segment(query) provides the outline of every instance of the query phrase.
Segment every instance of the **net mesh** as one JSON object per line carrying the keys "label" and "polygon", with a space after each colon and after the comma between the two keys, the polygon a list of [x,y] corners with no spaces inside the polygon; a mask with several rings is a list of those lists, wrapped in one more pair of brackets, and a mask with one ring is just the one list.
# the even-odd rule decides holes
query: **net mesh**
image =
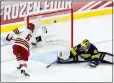
{"label": "net mesh", "polygon": [[[42,12],[30,15],[27,17],[27,24],[32,22],[36,24],[36,26],[39,24],[35,23],[35,20],[38,18],[40,18],[40,27],[46,27],[47,29],[47,34],[43,35],[45,40],[46,38],[47,40],[45,41],[49,44],[65,45],[71,47],[73,46],[73,13],[72,9],[65,9],[61,10],[57,10],[47,11],[43,12],[42,10]],[[41,29],[40,29],[38,30],[37,30],[36,34],[41,34]]]}

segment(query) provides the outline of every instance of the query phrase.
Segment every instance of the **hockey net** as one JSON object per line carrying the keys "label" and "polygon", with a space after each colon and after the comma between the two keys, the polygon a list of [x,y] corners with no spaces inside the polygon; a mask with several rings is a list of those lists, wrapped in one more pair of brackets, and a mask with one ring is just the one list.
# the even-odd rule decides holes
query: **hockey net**
{"label": "hockey net", "polygon": [[[29,15],[28,17],[27,15],[27,24],[32,23],[30,22],[34,22],[35,19],[39,17],[40,17],[41,21],[40,19],[40,27],[43,26],[45,26],[47,29],[47,33],[48,35],[46,36],[52,40],[47,41],[50,42],[51,45],[52,43],[64,45],[65,44],[66,46],[73,47],[73,10],[71,9],[62,9],[60,10],[54,10],[50,11],[52,10],[47,11],[43,11],[43,9],[41,12]],[[39,33],[41,32],[36,32]]]}

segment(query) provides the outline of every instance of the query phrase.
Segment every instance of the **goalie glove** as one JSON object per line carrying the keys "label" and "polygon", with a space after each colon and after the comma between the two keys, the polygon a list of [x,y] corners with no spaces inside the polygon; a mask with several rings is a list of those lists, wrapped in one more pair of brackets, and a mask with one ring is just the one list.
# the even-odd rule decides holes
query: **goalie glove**
{"label": "goalie glove", "polygon": [[96,59],[94,60],[90,60],[89,63],[90,68],[96,68],[97,65],[98,67],[99,61],[100,60]]}
{"label": "goalie glove", "polygon": [[90,65],[90,68],[96,68],[96,65],[94,63],[90,63],[89,67]]}

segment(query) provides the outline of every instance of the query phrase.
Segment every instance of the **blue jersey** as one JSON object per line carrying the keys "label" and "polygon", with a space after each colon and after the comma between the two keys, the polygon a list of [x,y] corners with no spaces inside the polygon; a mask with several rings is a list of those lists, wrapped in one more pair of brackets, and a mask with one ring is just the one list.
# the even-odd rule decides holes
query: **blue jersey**
{"label": "blue jersey", "polygon": [[81,48],[81,44],[79,44],[75,47],[76,49],[77,54],[90,54],[91,56],[94,55],[98,54],[98,51],[96,47],[92,44],[90,44],[89,48],[85,50],[82,50]]}
{"label": "blue jersey", "polygon": [[71,55],[76,56],[77,55],[81,56],[81,57],[86,59],[87,58],[99,58],[99,56],[97,48],[92,44],[91,43],[89,47],[88,48],[88,49],[83,50],[80,43],[79,45],[78,43],[78,45],[72,48],[71,51]]}

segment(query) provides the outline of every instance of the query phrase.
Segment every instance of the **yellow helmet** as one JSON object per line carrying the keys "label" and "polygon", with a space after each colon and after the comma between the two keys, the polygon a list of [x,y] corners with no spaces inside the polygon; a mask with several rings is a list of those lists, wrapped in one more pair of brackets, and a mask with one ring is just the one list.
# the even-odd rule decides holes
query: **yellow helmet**
{"label": "yellow helmet", "polygon": [[85,39],[81,42],[81,45],[82,49],[88,49],[90,45],[90,44],[89,40]]}
{"label": "yellow helmet", "polygon": [[85,39],[81,42],[81,46],[88,46],[90,44],[89,40]]}

